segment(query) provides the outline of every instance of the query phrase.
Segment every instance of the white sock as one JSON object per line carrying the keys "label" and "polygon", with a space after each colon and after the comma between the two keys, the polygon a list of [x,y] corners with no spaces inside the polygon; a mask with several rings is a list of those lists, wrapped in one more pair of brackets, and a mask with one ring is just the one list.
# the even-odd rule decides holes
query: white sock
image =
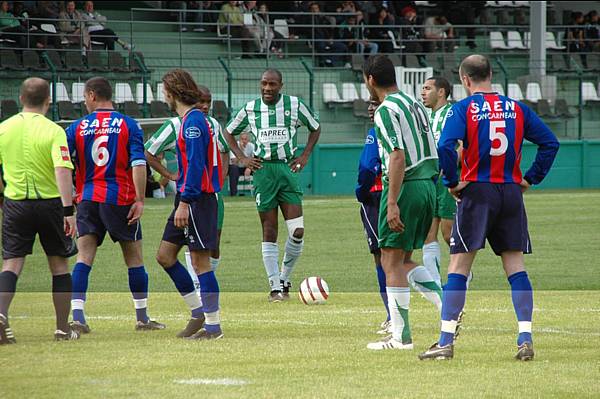
{"label": "white sock", "polygon": [[199,282],[198,277],[192,263],[190,251],[185,251],[185,255],[186,267],[194,283],[194,285],[195,289],[199,292],[200,287],[200,283]]}
{"label": "white sock", "polygon": [[388,304],[390,315],[392,335],[395,340],[406,344],[412,342],[408,314],[410,299],[410,289],[407,287],[393,287],[387,286],[386,290],[388,297]]}
{"label": "white sock", "polygon": [[72,299],[71,302],[71,310],[84,310],[85,300],[81,299]]}
{"label": "white sock", "polygon": [[206,312],[204,313],[205,317],[205,323],[208,325],[220,325],[220,313],[218,309],[217,311],[208,313]]}
{"label": "white sock", "polygon": [[278,260],[279,256],[278,245],[277,243],[267,242],[262,242],[262,248],[263,262],[269,282],[270,287],[273,292],[275,290],[280,291],[281,287],[279,279],[279,271]]}
{"label": "white sock", "polygon": [[202,303],[200,295],[197,291],[193,291],[184,296],[183,297],[184,300],[186,304],[187,304],[191,311],[193,311],[197,309],[202,308]]}
{"label": "white sock", "polygon": [[441,286],[440,266],[441,262],[441,248],[439,242],[435,241],[424,245],[422,249],[423,257],[423,263],[425,267],[431,276],[438,286]]}
{"label": "white sock", "polygon": [[218,267],[220,263],[221,258],[216,258],[210,257],[209,260],[211,269],[214,273]]}
{"label": "white sock", "polygon": [[407,273],[407,278],[411,286],[417,291],[426,299],[436,306],[437,310],[441,312],[442,304],[442,293],[441,288],[433,279],[427,269],[423,266],[418,266]]}
{"label": "white sock", "polygon": [[285,252],[282,264],[282,269],[280,275],[280,279],[287,283],[289,280],[294,267],[296,263],[302,252],[303,246],[303,240],[301,239],[292,238],[288,237],[285,248]]}

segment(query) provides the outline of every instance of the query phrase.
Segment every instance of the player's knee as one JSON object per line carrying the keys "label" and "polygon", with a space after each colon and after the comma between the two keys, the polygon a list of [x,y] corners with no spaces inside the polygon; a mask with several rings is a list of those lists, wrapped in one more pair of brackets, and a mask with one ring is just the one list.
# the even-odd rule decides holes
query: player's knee
{"label": "player's knee", "polygon": [[168,268],[174,264],[176,260],[177,259],[174,259],[170,256],[159,251],[156,255],[156,261],[164,268]]}
{"label": "player's knee", "polygon": [[289,238],[302,239],[304,235],[304,229],[303,218],[301,215],[300,217],[292,219],[286,220],[286,224],[288,229]]}

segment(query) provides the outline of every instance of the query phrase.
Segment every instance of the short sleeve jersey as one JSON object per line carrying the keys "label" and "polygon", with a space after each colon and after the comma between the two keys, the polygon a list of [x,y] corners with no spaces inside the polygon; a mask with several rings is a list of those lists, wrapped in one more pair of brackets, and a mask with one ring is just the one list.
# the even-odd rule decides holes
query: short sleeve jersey
{"label": "short sleeve jersey", "polygon": [[374,118],[384,179],[384,183],[388,181],[388,177],[390,154],[397,149],[404,151],[406,164],[404,180],[428,179],[438,174],[436,145],[430,129],[426,111],[420,103],[410,96],[402,92],[397,92],[386,96],[384,100],[377,109]]}
{"label": "short sleeve jersey", "polygon": [[252,134],[252,141],[255,145],[254,156],[266,160],[277,160],[288,161],[294,158],[297,147],[297,132],[299,127],[304,125],[311,131],[317,130],[320,125],[314,112],[298,97],[285,95],[281,95],[276,104],[265,104],[261,98],[249,102],[242,107],[227,126],[227,131],[233,135],[238,135],[245,131]]}
{"label": "short sleeve jersey", "polygon": [[5,197],[14,200],[37,199],[52,199],[60,196],[56,182],[55,173],[55,168],[60,167],[73,169],[65,133],[61,127],[48,119],[43,115],[35,113],[21,112],[0,124],[0,159],[3,169],[3,177],[6,182]]}

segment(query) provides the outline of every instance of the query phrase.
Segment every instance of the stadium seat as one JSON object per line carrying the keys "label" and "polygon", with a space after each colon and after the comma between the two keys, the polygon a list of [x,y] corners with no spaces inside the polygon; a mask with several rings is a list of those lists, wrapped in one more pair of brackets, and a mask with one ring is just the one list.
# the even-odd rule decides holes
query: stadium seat
{"label": "stadium seat", "polygon": [[493,50],[507,50],[511,48],[505,44],[504,39],[502,33],[498,31],[494,31],[490,32],[490,48]]}
{"label": "stadium seat", "polygon": [[363,100],[368,102],[370,99],[370,94],[367,87],[365,83],[361,83],[360,86],[360,98]]}
{"label": "stadium seat", "polygon": [[555,104],[555,113],[557,117],[561,117],[572,118],[576,116],[574,115],[570,112],[568,104],[565,99],[556,99]]}
{"label": "stadium seat", "polygon": [[412,84],[404,83],[402,83],[400,89],[401,91],[411,96],[411,97],[415,97],[415,93],[414,88]]}
{"label": "stadium seat", "polygon": [[114,101],[118,104],[122,104],[126,102],[127,101],[134,101],[134,98],[132,94],[131,89],[128,83],[116,83],[115,88],[115,92]]}
{"label": "stadium seat", "polygon": [[142,64],[146,67],[145,62],[143,54],[140,52],[131,52],[129,56],[129,62],[130,70],[133,72],[141,72],[141,68],[138,62],[136,61],[135,56],[137,56]]}
{"label": "stadium seat", "polygon": [[127,72],[130,70],[127,66],[124,58],[119,51],[110,51],[108,54],[108,66],[111,71],[120,72]]}
{"label": "stadium seat", "polygon": [[537,104],[530,101],[526,99],[524,99],[519,101],[523,102],[522,103],[532,110],[532,111],[537,112]]}
{"label": "stadium seat", "polygon": [[565,50],[566,48],[565,46],[559,45],[556,42],[555,37],[553,32],[547,30],[546,35],[546,44],[545,44],[547,49],[556,50]]}
{"label": "stadium seat", "polygon": [[388,57],[392,63],[395,67],[402,66],[403,66],[402,62],[402,58],[399,55],[395,54],[389,54]]}
{"label": "stadium seat", "polygon": [[541,89],[539,83],[533,82],[529,82],[531,83],[527,83],[526,92],[526,96],[527,100],[532,101],[530,102],[536,103],[542,98]]}
{"label": "stadium seat", "polygon": [[362,71],[362,67],[364,63],[364,56],[360,54],[352,54],[351,59],[352,70],[356,72],[360,72]]}
{"label": "stadium seat", "polygon": [[425,60],[427,64],[427,66],[431,67],[435,70],[437,71],[441,69],[442,69],[439,60],[438,54],[434,54],[428,53],[425,56]]}
{"label": "stadium seat", "polygon": [[508,31],[507,36],[507,47],[511,49],[517,49],[524,50],[528,48],[524,45],[523,45],[520,33],[517,31]]}
{"label": "stadium seat", "polygon": [[554,53],[550,54],[550,58],[552,66],[552,70],[557,71],[566,71],[569,69],[565,60],[564,54]]}
{"label": "stadium seat", "polygon": [[274,19],[273,22],[274,26],[273,27],[273,31],[279,33],[283,38],[288,39],[290,38],[289,29],[286,19]]}
{"label": "stadium seat", "polygon": [[588,69],[591,70],[596,71],[600,71],[600,54],[596,53],[592,53],[587,55],[587,59]]}
{"label": "stadium seat", "polygon": [[324,83],[323,86],[323,102],[327,104],[327,105],[343,103],[345,102],[340,98],[336,85],[333,83]]}
{"label": "stadium seat", "polygon": [[556,117],[555,113],[552,112],[549,102],[545,99],[539,99],[537,103],[537,112],[538,116],[543,117]]}
{"label": "stadium seat", "polygon": [[56,50],[49,49],[45,51],[48,57],[58,72],[59,71],[63,71],[66,69],[65,68],[60,55],[58,51]]}
{"label": "stadium seat", "polygon": [[71,101],[57,101],[58,109],[58,115],[60,120],[74,120],[79,119],[80,115],[77,113],[73,104]]}
{"label": "stadium seat", "polygon": [[95,71],[104,72],[108,70],[107,64],[102,56],[103,51],[99,50],[93,50],[87,52],[87,61],[88,67],[91,71]]}
{"label": "stadium seat", "polygon": [[26,69],[21,65],[18,59],[17,55],[14,50],[8,49],[2,49],[0,52],[0,68],[3,69],[14,70],[21,71]]}
{"label": "stadium seat", "polygon": [[[143,98],[143,84],[141,83],[137,83],[136,86],[136,100],[138,104],[142,104],[144,103]],[[151,103],[154,99],[150,83],[146,83],[146,102],[147,104]]]}
{"label": "stadium seat", "polygon": [[593,82],[582,82],[581,88],[582,92],[582,99],[584,102],[593,101],[593,102],[600,101],[600,96],[599,98]]}
{"label": "stadium seat", "polygon": [[25,69],[39,71],[45,70],[48,68],[41,65],[40,59],[37,51],[33,50],[24,50],[23,53],[23,65]]}
{"label": "stadium seat", "polygon": [[461,101],[463,99],[467,97],[467,94],[465,88],[461,85],[463,84],[454,84],[452,88],[452,97],[455,102]]}
{"label": "stadium seat", "polygon": [[504,96],[505,94],[505,92],[503,86],[500,84],[492,84],[492,90],[497,93]]}
{"label": "stadium seat", "polygon": [[342,98],[343,102],[352,102],[360,98],[359,97],[359,96],[355,86],[353,83],[343,83],[342,86]]}
{"label": "stadium seat", "polygon": [[421,68],[422,66],[419,61],[419,57],[418,59],[417,55],[411,54],[407,54],[405,60],[406,58],[406,64],[405,66],[409,68]]}
{"label": "stadium seat", "polygon": [[157,85],[156,96],[156,100],[164,103],[166,102],[164,97],[163,88],[164,83],[158,83]]}
{"label": "stadium seat", "polygon": [[399,50],[405,47],[398,43],[398,41],[397,41],[393,31],[388,29],[387,34],[391,41],[394,50]]}
{"label": "stadium seat", "polygon": [[11,99],[6,99],[8,100],[1,100],[0,103],[0,121],[3,121],[16,114],[19,112],[17,102]]}
{"label": "stadium seat", "polygon": [[[56,100],[57,102],[64,101],[71,101],[69,97],[68,92],[64,83],[62,82],[57,82],[56,87]],[[53,90],[53,83],[50,83],[50,90],[51,102],[54,102],[55,100],[52,94]]]}
{"label": "stadium seat", "polygon": [[167,104],[163,102],[154,100],[150,104],[150,109],[151,117],[154,118],[167,118],[171,116],[170,112],[169,114],[169,109]]}
{"label": "stadium seat", "polygon": [[83,62],[83,60],[80,51],[67,51],[65,55],[65,66],[67,70],[72,71],[86,71],[87,69]]}
{"label": "stadium seat", "polygon": [[134,101],[124,101],[123,104],[123,110],[124,114],[136,119],[143,118],[143,115],[138,104]]}
{"label": "stadium seat", "polygon": [[72,84],[71,92],[72,102],[76,104],[84,101],[84,90],[85,84],[80,82],[77,82]]}
{"label": "stadium seat", "polygon": [[507,92],[508,92],[507,96],[515,100],[520,101],[524,99],[524,97],[522,91],[520,87],[517,83],[509,83],[508,86]]}
{"label": "stadium seat", "polygon": [[368,109],[368,102],[361,99],[358,99],[353,102],[353,114],[355,117],[362,118],[369,118]]}

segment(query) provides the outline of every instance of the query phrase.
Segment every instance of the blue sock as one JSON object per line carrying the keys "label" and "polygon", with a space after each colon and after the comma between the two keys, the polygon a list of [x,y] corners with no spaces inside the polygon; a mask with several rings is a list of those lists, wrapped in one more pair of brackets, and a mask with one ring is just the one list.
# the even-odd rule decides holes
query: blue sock
{"label": "blue sock", "polygon": [[137,320],[147,324],[149,319],[147,313],[148,282],[148,275],[143,265],[128,269],[129,285],[133,297],[136,313]]}
{"label": "blue sock", "polygon": [[203,305],[203,309],[206,319],[205,330],[210,333],[217,333],[221,331],[218,310],[219,312],[219,286],[214,271],[210,271],[197,276],[200,284],[200,292]]}
{"label": "blue sock", "polygon": [[380,263],[376,267],[377,276],[379,285],[380,294],[386,310],[387,314],[387,319],[385,320],[390,320],[389,308],[388,307],[388,300],[386,288],[386,275]]}
{"label": "blue sock", "polygon": [[72,271],[72,297],[71,304],[73,316],[73,320],[85,324],[86,322],[83,309],[86,298],[86,293],[88,289],[88,282],[89,274],[91,271],[91,266],[81,262],[77,262]]}
{"label": "blue sock", "polygon": [[525,342],[532,342],[531,326],[533,307],[533,295],[531,283],[526,272],[523,271],[515,273],[508,277],[508,280],[511,286],[512,299],[519,326],[519,333],[517,341],[517,345],[520,345]]}
{"label": "blue sock", "polygon": [[183,266],[178,260],[170,267],[165,269],[165,270],[174,283],[177,289],[184,299],[190,308],[193,318],[197,318],[202,316],[202,308],[200,304],[199,298],[197,299],[194,283],[190,275],[185,266]]}
{"label": "blue sock", "polygon": [[456,328],[456,322],[460,313],[464,307],[467,287],[466,285],[467,277],[461,274],[453,273],[449,273],[447,277],[447,282],[443,289],[442,306],[441,319],[442,325],[440,337],[438,344],[442,347],[453,343],[454,335]]}

